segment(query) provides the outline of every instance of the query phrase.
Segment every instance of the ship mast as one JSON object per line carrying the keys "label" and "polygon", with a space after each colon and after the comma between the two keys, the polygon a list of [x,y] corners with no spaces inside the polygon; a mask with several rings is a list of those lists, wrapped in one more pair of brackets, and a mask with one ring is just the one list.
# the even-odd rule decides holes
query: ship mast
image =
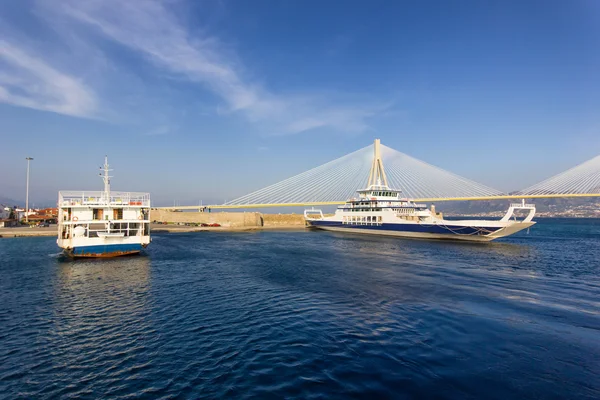
{"label": "ship mast", "polygon": [[103,170],[104,174],[100,173],[99,175],[103,177],[102,178],[104,182],[104,196],[107,202],[110,202],[110,178],[113,176],[109,176],[109,171],[113,170],[109,169],[108,158],[109,157],[105,156],[105,161],[103,167],[100,167],[101,170]]}
{"label": "ship mast", "polygon": [[380,139],[375,139],[374,144],[374,154],[373,163],[369,175],[369,179],[367,187],[375,185],[380,186],[388,186],[387,179],[384,169],[383,164],[381,157],[380,150]]}

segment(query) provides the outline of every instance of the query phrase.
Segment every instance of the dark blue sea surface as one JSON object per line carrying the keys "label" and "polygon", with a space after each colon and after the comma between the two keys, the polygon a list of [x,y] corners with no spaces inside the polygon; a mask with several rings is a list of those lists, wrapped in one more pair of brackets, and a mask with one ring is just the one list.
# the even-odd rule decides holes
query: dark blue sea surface
{"label": "dark blue sea surface", "polygon": [[156,234],[145,255],[118,259],[73,261],[60,256],[54,238],[0,239],[0,397],[8,399],[103,398],[297,398],[590,399],[600,399],[600,220],[542,219],[529,232],[488,244],[410,240],[313,231]]}

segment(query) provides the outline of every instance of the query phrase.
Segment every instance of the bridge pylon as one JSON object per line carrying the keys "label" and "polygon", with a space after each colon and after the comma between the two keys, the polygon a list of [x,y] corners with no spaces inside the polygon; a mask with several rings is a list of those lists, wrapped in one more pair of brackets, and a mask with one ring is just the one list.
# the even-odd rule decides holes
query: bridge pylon
{"label": "bridge pylon", "polygon": [[375,185],[382,186],[380,185],[388,186],[387,178],[381,157],[380,139],[375,139],[373,147],[374,147],[374,153],[372,165],[370,170],[368,183],[367,186],[368,187]]}

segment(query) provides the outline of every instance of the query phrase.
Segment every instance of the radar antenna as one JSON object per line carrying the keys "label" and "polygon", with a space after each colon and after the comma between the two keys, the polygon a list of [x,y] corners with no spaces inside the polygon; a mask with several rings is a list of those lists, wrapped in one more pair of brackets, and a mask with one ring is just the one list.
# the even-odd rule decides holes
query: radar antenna
{"label": "radar antenna", "polygon": [[102,178],[104,183],[104,195],[106,199],[106,201],[110,201],[110,179],[113,176],[109,176],[109,172],[113,169],[109,169],[108,158],[109,157],[105,156],[105,161],[103,167],[100,167],[101,170],[103,170],[103,175],[102,173],[98,174],[103,177]]}

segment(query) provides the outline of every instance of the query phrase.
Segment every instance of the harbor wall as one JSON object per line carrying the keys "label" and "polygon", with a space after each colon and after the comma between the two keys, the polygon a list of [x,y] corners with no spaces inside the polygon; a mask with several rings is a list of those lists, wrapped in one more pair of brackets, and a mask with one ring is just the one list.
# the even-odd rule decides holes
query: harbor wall
{"label": "harbor wall", "polygon": [[304,216],[301,214],[262,214],[263,226],[304,226],[305,224]]}
{"label": "harbor wall", "polygon": [[150,221],[155,221],[165,223],[217,223],[225,227],[245,227],[262,226],[262,221],[261,214],[257,212],[183,212],[177,212],[165,210],[152,209],[150,215]]}
{"label": "harbor wall", "polygon": [[[303,214],[273,214],[254,212],[179,212],[157,209],[151,209],[150,220],[165,223],[205,223],[209,224],[213,223],[217,223],[225,227],[296,227],[305,226],[305,220]],[[329,216],[333,214],[325,214],[325,216]]]}

